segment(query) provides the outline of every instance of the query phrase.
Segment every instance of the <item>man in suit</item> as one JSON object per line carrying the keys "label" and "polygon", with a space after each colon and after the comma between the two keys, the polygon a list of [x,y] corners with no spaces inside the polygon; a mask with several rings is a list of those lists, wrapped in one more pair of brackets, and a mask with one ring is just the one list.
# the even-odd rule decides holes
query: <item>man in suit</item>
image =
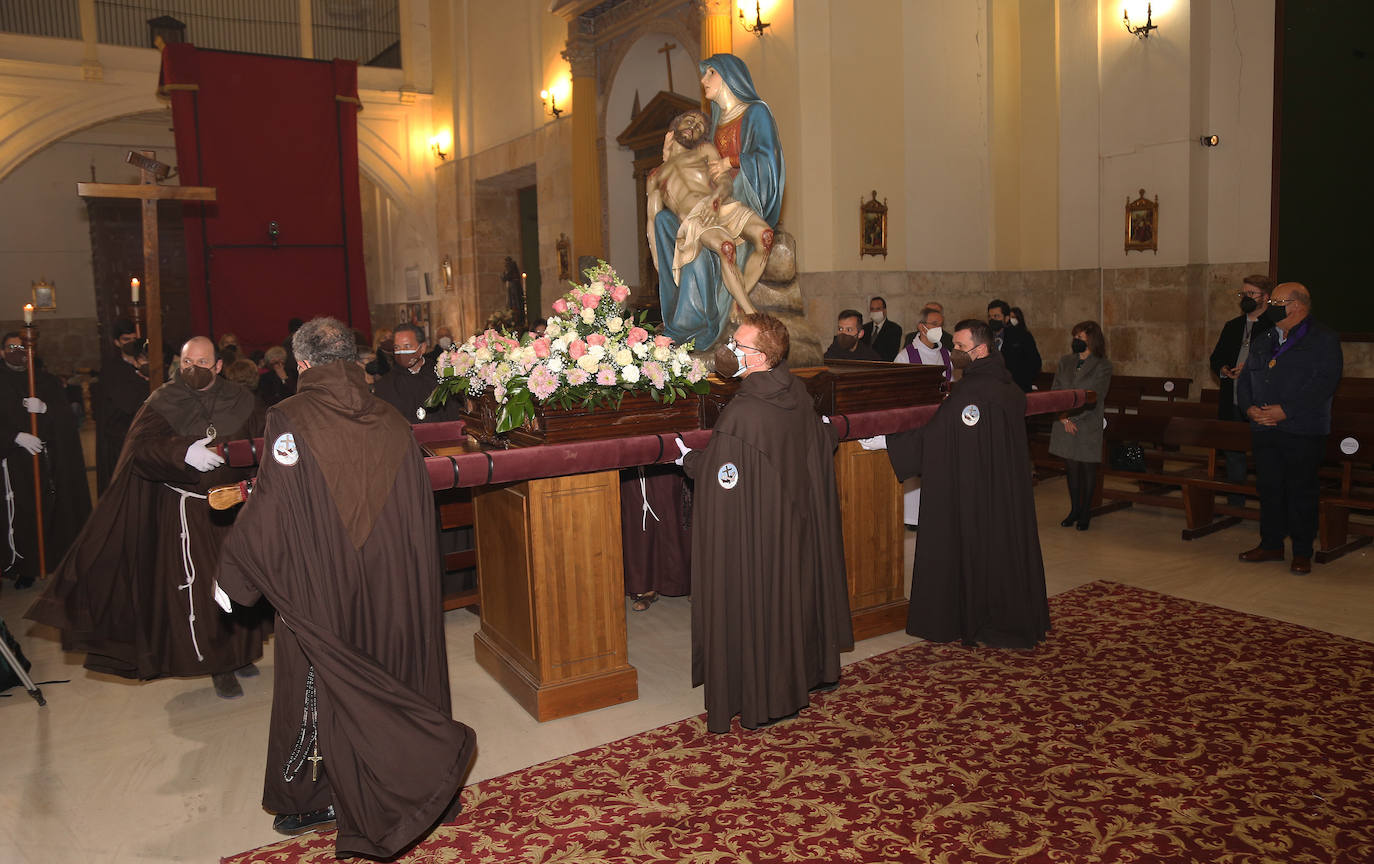
{"label": "man in suit", "polygon": [[1036,375],[1040,372],[1042,362],[1034,337],[1026,327],[1014,328],[1007,326],[1010,315],[1010,305],[999,299],[995,299],[988,304],[988,323],[993,335],[996,348],[1002,355],[1006,367],[1016,384],[1024,392],[1030,392]]}
{"label": "man in suit", "polygon": [[[1245,422],[1246,418],[1237,411],[1237,395],[1235,383],[1245,364],[1253,338],[1270,330],[1273,325],[1265,315],[1273,285],[1265,275],[1254,275],[1244,278],[1241,290],[1237,293],[1241,314],[1225,323],[1210,359],[1210,365],[1220,384],[1218,404],[1218,419]],[[1227,481],[1243,485],[1247,479],[1247,453],[1243,451],[1223,451]],[[1245,495],[1228,495],[1228,502],[1233,506],[1245,506]]]}
{"label": "man in suit", "polygon": [[1237,380],[1238,407],[1250,421],[1260,504],[1260,545],[1239,555],[1243,562],[1284,560],[1284,538],[1289,537],[1292,546],[1291,573],[1310,574],[1313,543],[1317,535],[1320,487],[1318,473],[1330,430],[1332,400],[1342,372],[1343,358],[1338,334],[1310,317],[1312,303],[1309,291],[1301,283],[1287,282],[1274,287],[1266,313],[1274,328],[1253,338],[1249,355]]}
{"label": "man in suit", "polygon": [[862,340],[872,347],[875,352],[883,361],[892,362],[902,346],[902,330],[900,325],[886,319],[886,304],[884,298],[874,296],[870,302],[870,321],[863,325]]}

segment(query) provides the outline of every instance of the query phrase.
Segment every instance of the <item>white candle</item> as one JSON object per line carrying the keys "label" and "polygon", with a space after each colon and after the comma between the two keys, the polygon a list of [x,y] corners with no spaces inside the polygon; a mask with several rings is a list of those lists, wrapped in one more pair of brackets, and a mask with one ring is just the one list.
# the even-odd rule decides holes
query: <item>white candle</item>
{"label": "white candle", "polygon": [[139,302],[140,294],[140,281],[137,277],[130,279],[131,297],[132,303],[136,304]]}
{"label": "white candle", "polygon": [[527,274],[522,272],[521,276],[522,284],[522,292],[526,291],[526,284]]}
{"label": "white candle", "polygon": [[26,325],[31,325],[33,321],[33,314],[34,306],[31,304],[25,304],[23,308],[24,321]]}

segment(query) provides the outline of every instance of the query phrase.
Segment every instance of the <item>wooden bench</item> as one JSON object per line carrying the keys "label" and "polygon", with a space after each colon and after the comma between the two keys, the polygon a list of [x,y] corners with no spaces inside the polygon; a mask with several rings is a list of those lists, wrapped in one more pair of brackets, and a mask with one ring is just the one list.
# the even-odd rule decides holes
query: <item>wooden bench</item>
{"label": "wooden bench", "polygon": [[1343,413],[1333,416],[1332,430],[1327,442],[1326,463],[1337,468],[1334,487],[1324,491],[1319,501],[1319,548],[1313,557],[1320,563],[1327,563],[1374,541],[1374,525],[1350,521],[1352,513],[1374,513],[1374,448],[1374,413],[1364,414]]}

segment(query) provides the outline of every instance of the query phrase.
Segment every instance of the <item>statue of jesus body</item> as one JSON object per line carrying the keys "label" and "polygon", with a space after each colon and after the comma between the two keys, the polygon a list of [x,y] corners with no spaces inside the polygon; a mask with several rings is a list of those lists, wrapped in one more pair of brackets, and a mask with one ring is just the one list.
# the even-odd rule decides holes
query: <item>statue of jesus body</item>
{"label": "statue of jesus body", "polygon": [[[732,196],[733,182],[729,173],[720,173],[712,180],[711,168],[722,160],[718,149],[706,138],[707,120],[701,112],[687,112],[674,119],[664,141],[664,162],[649,178],[647,233],[656,268],[662,268],[654,238],[655,216],[666,207],[680,218],[672,264],[675,281],[680,278],[682,268],[696,258],[703,245],[720,257],[723,283],[744,314],[757,312],[748,296],[766,266],[773,240],[773,230],[761,216]],[[759,251],[750,255],[743,273],[736,264],[736,246],[743,239]]]}

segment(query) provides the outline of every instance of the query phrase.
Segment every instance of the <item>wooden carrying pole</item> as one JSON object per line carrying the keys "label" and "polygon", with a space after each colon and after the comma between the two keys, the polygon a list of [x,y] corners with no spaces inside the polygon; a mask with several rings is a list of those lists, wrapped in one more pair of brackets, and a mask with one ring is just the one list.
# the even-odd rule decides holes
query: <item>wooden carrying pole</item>
{"label": "wooden carrying pole", "polygon": [[[39,571],[40,578],[47,578],[46,556],[43,515],[42,475],[41,452],[32,455],[33,463],[35,506]],[[28,390],[30,398],[37,398],[35,376],[35,352],[38,332],[31,322],[26,322],[20,332],[21,340],[27,356]],[[30,433],[38,438],[38,416],[30,412]]]}

